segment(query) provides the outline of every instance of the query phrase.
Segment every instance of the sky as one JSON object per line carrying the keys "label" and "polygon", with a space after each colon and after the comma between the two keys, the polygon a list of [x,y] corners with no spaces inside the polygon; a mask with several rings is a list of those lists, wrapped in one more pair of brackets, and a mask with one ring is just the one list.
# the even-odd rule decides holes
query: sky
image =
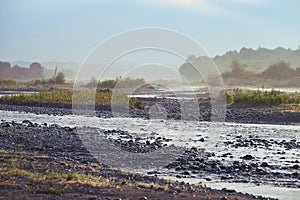
{"label": "sky", "polygon": [[0,60],[5,61],[66,61],[82,62],[97,45],[108,38],[121,32],[142,27],[158,27],[176,30],[192,38],[202,45],[209,56],[221,55],[230,50],[238,50],[245,47],[256,49],[260,47],[273,48],[280,46],[287,48],[297,49],[300,44],[300,1],[295,0],[166,0],[0,0]]}

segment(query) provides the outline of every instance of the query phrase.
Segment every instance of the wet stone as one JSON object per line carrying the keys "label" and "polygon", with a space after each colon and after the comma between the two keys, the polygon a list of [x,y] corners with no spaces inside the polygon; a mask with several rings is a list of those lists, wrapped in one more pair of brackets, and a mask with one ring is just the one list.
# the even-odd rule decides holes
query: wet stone
{"label": "wet stone", "polygon": [[251,160],[255,158],[251,155],[248,154],[244,156],[241,158],[245,160]]}

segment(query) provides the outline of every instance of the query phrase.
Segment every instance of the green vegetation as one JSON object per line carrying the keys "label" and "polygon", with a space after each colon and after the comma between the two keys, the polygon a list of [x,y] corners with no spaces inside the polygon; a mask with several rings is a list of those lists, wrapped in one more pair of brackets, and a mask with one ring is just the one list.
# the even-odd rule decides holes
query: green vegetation
{"label": "green vegetation", "polygon": [[[75,93],[76,97],[76,104],[84,104],[91,103],[89,104],[95,103],[95,105],[125,105],[129,104],[132,108],[144,109],[145,107],[140,98],[128,98],[126,94],[119,92],[114,92],[114,93],[109,90],[104,90],[102,91],[97,91],[95,94],[91,92],[83,92]],[[72,104],[73,94],[71,91],[54,91],[52,92],[43,92],[31,94],[6,95],[0,98],[0,103],[6,103],[18,105],[22,104],[26,105],[31,104],[29,105],[48,103],[57,103]]]}
{"label": "green vegetation", "polygon": [[0,78],[0,87],[12,87],[17,85],[17,82],[15,80],[9,79],[4,79]]}
{"label": "green vegetation", "polygon": [[[233,86],[252,86],[256,87],[260,85],[264,85],[270,87],[300,87],[300,74],[299,57],[295,63],[293,58],[288,59],[289,55],[283,56],[279,56],[265,62],[265,60],[270,52],[265,49],[259,49],[256,51],[249,49],[243,48],[240,53],[236,52],[230,52],[223,56],[218,56],[214,58],[219,70],[222,71],[222,77],[226,85]],[[213,65],[209,59],[209,58],[190,56],[187,61],[188,61],[180,66],[179,71],[186,79],[200,82],[203,79],[198,72],[194,68],[192,64],[196,66],[203,66],[207,63]],[[281,48],[274,51],[275,53],[288,51]],[[286,53],[295,55],[300,53],[298,49],[296,52],[286,52]]]}
{"label": "green vegetation", "polygon": [[42,85],[46,85],[61,84],[65,84],[65,77],[64,73],[60,72],[56,75],[56,73],[52,78],[46,79],[38,79],[34,81],[34,86]]}
{"label": "green vegetation", "polygon": [[72,101],[72,93],[67,91],[55,91],[53,92],[44,92],[29,94],[8,95],[4,95],[4,96],[0,98],[0,102],[3,103],[8,102],[17,104],[28,103],[33,103],[31,104],[40,103],[71,103]]}
{"label": "green vegetation", "polygon": [[300,97],[297,93],[293,94],[289,94],[273,90],[271,91],[262,91],[258,89],[257,91],[252,91],[248,90],[244,91],[240,89],[234,89],[233,91],[229,92],[227,92],[227,100],[228,104],[231,104],[241,106],[248,106],[261,107],[265,106],[269,107],[282,105],[287,104],[292,104],[299,105],[300,103]]}
{"label": "green vegetation", "polygon": [[100,89],[107,88],[111,89],[116,87],[121,88],[139,87],[145,84],[145,80],[142,78],[135,78],[137,79],[127,77],[127,78],[124,79],[120,77],[118,77],[115,79],[100,81],[97,82],[95,78],[91,78],[90,82],[86,84],[86,87],[91,87],[89,88],[96,87]]}

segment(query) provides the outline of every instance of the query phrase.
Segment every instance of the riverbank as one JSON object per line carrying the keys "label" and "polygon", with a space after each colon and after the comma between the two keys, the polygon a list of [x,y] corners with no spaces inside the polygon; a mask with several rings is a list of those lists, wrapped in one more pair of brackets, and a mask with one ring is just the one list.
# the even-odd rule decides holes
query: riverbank
{"label": "riverbank", "polygon": [[36,124],[26,120],[22,123],[8,122],[2,122],[0,125],[0,134],[1,184],[0,191],[1,197],[8,199],[61,199],[114,199],[118,198],[127,199],[233,199],[268,199],[225,189],[221,190],[217,190],[206,187],[202,184],[194,185],[176,181],[175,182],[161,179],[154,176],[148,176],[113,170],[98,162],[89,153],[84,147],[75,132],[75,128],[63,127],[54,124],[50,125],[46,124]]}
{"label": "riverbank", "polygon": [[[251,108],[231,106],[229,105],[226,110],[225,122],[245,123],[268,124],[300,124],[300,112],[287,109],[285,110],[281,110],[269,108]],[[38,114],[61,115],[67,115],[72,114],[72,104],[60,103],[35,103],[33,104],[25,103],[12,104],[8,103],[4,104],[0,104],[0,110],[15,111]],[[145,109],[129,108],[129,117],[136,117],[148,119],[150,118],[149,113],[149,108],[156,104],[160,105],[165,108],[166,113],[163,113],[162,117],[166,116],[166,118],[171,119],[180,120],[182,111],[180,104],[177,99],[161,98],[143,98],[142,101],[145,106]],[[199,102],[199,116],[198,121],[211,121],[211,105],[207,102]],[[96,116],[103,117],[122,116],[122,113],[111,112],[111,106],[107,105],[95,105]]]}

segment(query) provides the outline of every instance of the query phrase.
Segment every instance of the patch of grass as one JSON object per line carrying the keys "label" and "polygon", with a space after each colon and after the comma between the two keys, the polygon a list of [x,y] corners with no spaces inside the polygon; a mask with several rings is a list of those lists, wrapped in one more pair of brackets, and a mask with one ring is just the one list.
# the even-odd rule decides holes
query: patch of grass
{"label": "patch of grass", "polygon": [[[78,104],[91,105],[91,104],[107,106],[113,104],[119,106],[123,106],[129,104],[133,108],[144,109],[145,107],[142,101],[142,99],[138,98],[128,98],[126,94],[121,92],[113,92],[109,90],[102,90],[95,93],[91,92],[76,92],[74,93],[70,91],[66,91],[60,90],[62,91],[44,92],[29,94],[7,95],[0,98],[0,103],[6,104],[23,105],[31,105],[47,103],[60,103],[67,104],[71,105],[73,103]],[[75,98],[76,102],[72,102],[73,100],[73,94]]]}
{"label": "patch of grass", "polygon": [[[36,187],[30,188],[29,186],[28,190],[32,192],[37,193],[52,194],[59,195],[67,191],[75,185],[88,185],[94,187],[111,187],[115,185],[114,179],[108,179],[100,177],[85,174],[74,171],[59,172],[54,169],[50,169],[48,166],[43,170],[34,170],[34,169],[43,167],[43,164],[38,162],[32,162],[32,159],[37,158],[41,158],[44,156],[41,156],[24,152],[14,152],[10,151],[0,150],[0,157],[4,162],[0,162],[1,187],[8,186],[21,186],[19,179],[26,180]],[[22,166],[29,163],[33,165],[32,169],[23,169]],[[96,167],[96,164],[92,166]]]}
{"label": "patch of grass", "polygon": [[161,190],[167,190],[169,189],[168,185],[161,185],[153,183],[138,182],[137,181],[134,185],[138,187],[150,189]]}
{"label": "patch of grass", "polygon": [[31,141],[30,140],[30,138],[26,138],[26,142],[28,145]]}
{"label": "patch of grass", "polygon": [[243,107],[250,107],[248,106],[257,107],[269,107],[285,105],[293,105],[299,107],[300,101],[300,96],[296,93],[292,94],[288,94],[283,92],[273,90],[269,91],[264,91],[258,90],[254,91],[248,90],[235,89],[231,91],[226,93],[227,99],[227,103],[233,105],[235,105]]}

